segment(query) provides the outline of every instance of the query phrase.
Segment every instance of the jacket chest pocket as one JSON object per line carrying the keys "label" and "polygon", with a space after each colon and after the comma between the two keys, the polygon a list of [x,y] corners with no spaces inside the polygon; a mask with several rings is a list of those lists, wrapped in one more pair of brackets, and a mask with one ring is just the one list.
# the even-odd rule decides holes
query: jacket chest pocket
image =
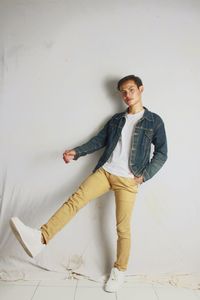
{"label": "jacket chest pocket", "polygon": [[153,137],[153,130],[151,129],[145,129],[143,135],[143,136],[142,144],[144,151],[149,149],[150,148]]}

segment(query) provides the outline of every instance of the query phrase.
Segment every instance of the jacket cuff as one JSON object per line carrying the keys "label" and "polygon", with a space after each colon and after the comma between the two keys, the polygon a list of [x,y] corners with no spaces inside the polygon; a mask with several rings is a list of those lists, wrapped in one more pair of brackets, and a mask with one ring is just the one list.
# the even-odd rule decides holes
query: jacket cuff
{"label": "jacket cuff", "polygon": [[146,170],[147,169],[145,169],[142,175],[143,177],[143,182],[144,182],[150,179],[150,176]]}
{"label": "jacket cuff", "polygon": [[77,146],[76,148],[73,148],[73,149],[76,153],[73,159],[73,160],[77,160],[81,155],[79,150]]}

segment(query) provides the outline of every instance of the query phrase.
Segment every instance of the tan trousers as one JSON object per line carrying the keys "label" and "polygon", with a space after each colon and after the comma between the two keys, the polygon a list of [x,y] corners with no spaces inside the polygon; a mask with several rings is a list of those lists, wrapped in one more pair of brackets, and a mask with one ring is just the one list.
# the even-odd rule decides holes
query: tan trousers
{"label": "tan trousers", "polygon": [[137,190],[138,192],[138,185],[134,179],[134,178],[123,177],[114,175],[108,172],[101,167],[85,179],[81,184],[76,192],[72,194],[52,216],[47,223],[42,225],[40,228],[45,242],[47,244],[49,240],[71,220],[78,211],[90,201],[113,189],[115,195],[116,213],[116,227],[118,239],[117,240],[117,257],[113,266],[122,271],[126,271],[128,264],[128,260],[130,255],[131,239],[131,216],[135,201]]}

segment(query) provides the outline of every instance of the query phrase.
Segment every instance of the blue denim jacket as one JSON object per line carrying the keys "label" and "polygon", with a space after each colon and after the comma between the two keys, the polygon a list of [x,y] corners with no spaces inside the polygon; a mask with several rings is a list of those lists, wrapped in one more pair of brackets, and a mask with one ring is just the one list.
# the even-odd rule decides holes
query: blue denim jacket
{"label": "blue denim jacket", "polygon": [[[167,141],[164,123],[160,116],[150,111],[145,107],[143,107],[145,110],[142,118],[138,120],[132,133],[131,148],[129,158],[129,167],[134,176],[138,177],[143,175],[144,179],[144,182],[153,177],[161,168],[167,159]],[[125,116],[126,112],[128,112],[128,107],[125,111],[114,114],[111,118],[99,132],[87,142],[73,149],[77,152],[73,159],[76,160],[80,157],[98,150],[105,147],[105,149],[93,171],[93,173],[106,162],[112,153],[119,139],[123,127],[126,121]],[[154,151],[151,158],[151,144],[154,144]]]}

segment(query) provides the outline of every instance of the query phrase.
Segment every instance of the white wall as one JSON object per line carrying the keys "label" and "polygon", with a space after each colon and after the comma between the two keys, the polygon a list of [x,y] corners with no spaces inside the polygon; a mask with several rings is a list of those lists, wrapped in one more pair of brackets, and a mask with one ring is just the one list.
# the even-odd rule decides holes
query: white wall
{"label": "white wall", "polygon": [[[94,135],[112,114],[126,109],[116,90],[116,81],[127,74],[135,74],[141,77],[144,83],[143,104],[149,109],[156,112],[164,119],[168,138],[169,158],[161,171],[153,178],[141,186],[134,211],[132,233],[133,239],[129,270],[130,274],[160,272],[198,272],[200,265],[198,255],[200,250],[199,229],[200,224],[199,181],[198,171],[199,163],[199,107],[200,61],[199,57],[200,43],[199,33],[200,25],[200,2],[195,0],[157,1],[118,1],[91,1],[62,1],[0,0],[0,46],[1,55],[0,78],[1,96],[0,109],[1,173],[0,252],[2,257],[21,257],[26,261],[31,260],[24,254],[11,233],[8,222],[11,215],[17,215],[28,225],[38,227],[47,220],[51,215],[92,171],[102,151],[97,152],[65,165],[62,159],[63,151],[79,145]],[[38,258],[38,263],[50,266],[50,260],[47,254],[60,259],[65,264],[70,261],[71,266],[83,273],[97,275],[109,270],[114,258],[115,245],[114,224],[114,195],[109,193],[90,203],[52,240],[42,258]]]}

